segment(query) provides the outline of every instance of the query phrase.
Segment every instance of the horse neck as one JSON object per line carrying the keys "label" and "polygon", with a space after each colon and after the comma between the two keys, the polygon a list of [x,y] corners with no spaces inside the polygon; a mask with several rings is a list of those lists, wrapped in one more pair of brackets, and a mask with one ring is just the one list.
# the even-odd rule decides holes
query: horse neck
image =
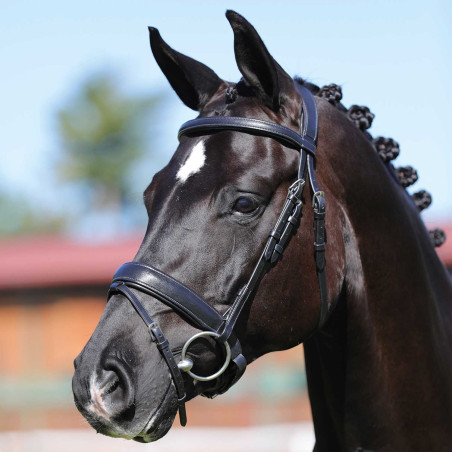
{"label": "horse neck", "polygon": [[[325,329],[305,343],[306,367],[318,449],[339,450],[354,447],[377,449],[388,445],[399,449],[431,449],[432,445],[441,446],[452,438],[444,438],[452,421],[452,291],[450,279],[430,243],[427,231],[406,193],[393,179],[363,135],[343,124],[347,133],[339,150],[327,145],[325,151],[329,162],[324,172],[334,171],[336,199],[342,206],[343,216],[342,223],[346,265],[344,282],[337,307]],[[330,219],[332,227],[338,219]],[[322,174],[326,181],[328,174]]]}

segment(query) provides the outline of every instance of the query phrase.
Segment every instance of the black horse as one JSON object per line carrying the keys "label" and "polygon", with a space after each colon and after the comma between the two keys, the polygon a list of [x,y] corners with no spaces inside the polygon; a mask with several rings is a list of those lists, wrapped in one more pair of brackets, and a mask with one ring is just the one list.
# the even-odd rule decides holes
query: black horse
{"label": "black horse", "polygon": [[[167,293],[138,289],[144,276],[132,287],[124,282],[134,267],[159,276],[156,281],[192,300],[192,308],[207,302],[200,320],[218,315],[208,310],[211,306],[222,315],[241,296],[283,207],[299,179],[300,152],[274,132],[274,136],[254,130],[200,130],[184,134],[170,163],[155,176],[143,196],[150,220],[145,236],[128,274],[116,276],[105,311],[89,342],[75,361],[73,388],[76,406],[98,433],[146,442],[157,440],[168,432],[179,407],[183,412],[183,390],[189,399],[201,394],[210,395],[226,390],[240,375],[232,362],[221,376],[205,381],[191,378],[184,370],[200,376],[215,374],[225,360],[225,346],[230,342],[237,369],[267,353],[304,343],[307,377],[316,437],[315,450],[449,450],[452,439],[452,284],[432,245],[432,240],[418,213],[429,202],[427,193],[417,193],[413,201],[403,188],[418,177],[411,168],[394,169],[388,161],[399,153],[397,142],[379,137],[374,141],[367,131],[374,117],[366,107],[343,108],[340,88],[333,84],[321,89],[300,79],[293,80],[273,59],[254,28],[236,12],[226,12],[233,30],[236,61],[243,77],[237,84],[223,81],[208,67],[169,48],[156,29],[150,28],[151,47],[159,66],[182,101],[205,118],[252,118],[300,133],[307,121],[305,107],[312,92],[318,113],[316,176],[329,206],[327,216],[326,277],[311,246],[320,241],[312,222],[320,225],[317,195],[306,189],[293,206],[306,205],[299,223],[292,219],[294,233],[281,260],[250,294],[227,341],[218,340],[226,333],[203,335],[184,348],[188,340],[205,328],[182,308]],[[327,307],[327,321],[319,328],[322,296]],[[301,155],[313,160],[313,151],[302,145]],[[151,337],[138,313],[149,326]]]}

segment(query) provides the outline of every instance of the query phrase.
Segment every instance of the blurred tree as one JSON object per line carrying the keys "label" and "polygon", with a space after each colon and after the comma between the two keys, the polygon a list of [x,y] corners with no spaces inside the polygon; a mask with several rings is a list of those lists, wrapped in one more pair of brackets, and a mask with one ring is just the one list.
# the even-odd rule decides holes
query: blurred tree
{"label": "blurred tree", "polygon": [[73,182],[81,189],[87,209],[99,212],[123,214],[134,203],[133,194],[138,188],[132,186],[131,173],[142,156],[149,153],[150,127],[154,122],[149,120],[159,103],[160,96],[135,96],[124,94],[120,89],[116,77],[110,73],[101,73],[93,76],[84,83],[70,102],[58,112],[58,128],[63,151],[62,158],[58,166],[58,171],[63,180]]}
{"label": "blurred tree", "polygon": [[36,210],[25,197],[1,191],[0,194],[0,210],[1,214],[0,227],[0,236],[11,236],[35,233],[53,233],[62,231],[66,224],[66,219],[62,216],[42,209]]}

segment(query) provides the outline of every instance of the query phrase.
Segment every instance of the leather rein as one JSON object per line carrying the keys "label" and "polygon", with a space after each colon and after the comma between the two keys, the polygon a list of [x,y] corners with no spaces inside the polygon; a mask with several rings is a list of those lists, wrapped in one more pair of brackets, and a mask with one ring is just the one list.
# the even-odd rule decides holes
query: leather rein
{"label": "leather rein", "polygon": [[[327,288],[325,270],[325,220],[326,204],[323,192],[319,190],[315,176],[315,168],[314,163],[318,130],[317,108],[312,94],[307,88],[295,83],[303,100],[301,133],[299,134],[288,128],[271,122],[248,118],[219,116],[199,118],[184,123],[179,130],[178,138],[187,135],[229,130],[274,138],[300,151],[298,178],[290,187],[280,215],[274,227],[271,231],[262,253],[250,277],[226,312],[222,315],[205,300],[185,285],[154,267],[137,262],[124,263],[116,272],[109,290],[108,299],[114,294],[120,293],[129,300],[148,328],[151,338],[167,363],[177,392],[180,422],[183,427],[187,421],[185,406],[186,394],[182,372],[185,372],[195,380],[208,381],[216,379],[227,370],[234,375],[221,389],[202,394],[210,398],[225,392],[244,374],[247,363],[242,351],[240,343],[234,333],[234,328],[245,305],[251,302],[262,279],[281,258],[290,238],[299,224],[302,211],[302,194],[307,176],[312,193],[314,220],[314,255],[320,293],[320,315],[316,331],[323,326],[328,316]],[[181,360],[178,364],[158,323],[153,321],[137,297],[135,291],[152,296],[171,308],[202,331],[186,341],[181,353]],[[210,376],[199,376],[190,371],[194,363],[186,356],[189,345],[197,338],[210,335],[225,347],[225,362],[219,370]]]}

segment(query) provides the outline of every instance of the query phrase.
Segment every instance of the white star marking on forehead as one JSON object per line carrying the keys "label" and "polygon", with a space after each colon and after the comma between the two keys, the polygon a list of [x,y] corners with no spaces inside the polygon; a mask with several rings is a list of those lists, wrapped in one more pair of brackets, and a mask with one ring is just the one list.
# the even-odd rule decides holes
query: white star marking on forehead
{"label": "white star marking on forehead", "polygon": [[204,164],[206,158],[205,153],[205,149],[203,141],[199,141],[193,148],[189,156],[185,162],[180,168],[176,176],[177,180],[183,183],[192,175],[200,171]]}

